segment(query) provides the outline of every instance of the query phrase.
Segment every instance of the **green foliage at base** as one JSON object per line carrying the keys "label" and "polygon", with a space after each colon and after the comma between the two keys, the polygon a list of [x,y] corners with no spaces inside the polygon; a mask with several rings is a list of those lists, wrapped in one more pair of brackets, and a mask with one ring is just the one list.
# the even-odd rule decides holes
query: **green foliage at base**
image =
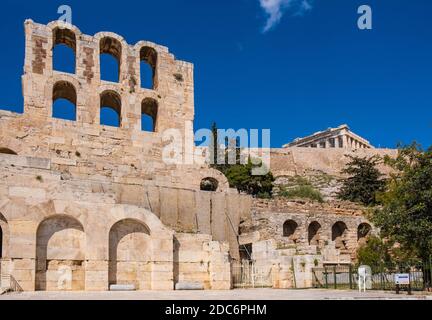
{"label": "green foliage at base", "polygon": [[314,189],[311,185],[307,184],[303,184],[303,185],[296,186],[291,188],[281,187],[281,190],[279,194],[282,197],[293,199],[297,198],[314,200],[315,201],[322,202],[324,201],[322,195],[318,190]]}

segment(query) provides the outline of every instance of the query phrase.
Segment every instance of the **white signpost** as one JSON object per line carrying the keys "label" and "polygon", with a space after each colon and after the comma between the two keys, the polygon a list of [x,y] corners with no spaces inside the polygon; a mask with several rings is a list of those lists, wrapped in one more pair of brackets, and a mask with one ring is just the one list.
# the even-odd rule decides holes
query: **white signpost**
{"label": "white signpost", "polygon": [[370,267],[365,265],[363,265],[358,268],[358,284],[359,292],[364,291],[365,293],[367,289],[372,289],[372,272]]}
{"label": "white signpost", "polygon": [[408,286],[408,295],[411,295],[411,283],[410,274],[408,273],[398,273],[400,274],[395,274],[395,281],[396,289],[396,293],[399,294],[400,290],[400,286],[403,285]]}
{"label": "white signpost", "polygon": [[409,285],[410,283],[410,275],[408,274],[395,274],[395,284],[398,285]]}

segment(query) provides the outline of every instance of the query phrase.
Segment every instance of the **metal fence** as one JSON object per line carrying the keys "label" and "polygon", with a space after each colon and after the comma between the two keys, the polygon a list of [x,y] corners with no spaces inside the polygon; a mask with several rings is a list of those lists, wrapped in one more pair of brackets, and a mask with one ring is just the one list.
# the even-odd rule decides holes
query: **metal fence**
{"label": "metal fence", "polygon": [[272,287],[271,269],[264,265],[262,266],[258,266],[252,261],[244,260],[241,262],[231,262],[231,269],[232,283],[234,288],[261,288]]}
{"label": "metal fence", "polygon": [[[402,265],[391,268],[380,266],[375,266],[371,267],[372,271],[370,289],[377,290],[396,290],[395,275],[399,273],[409,273],[411,290],[416,291],[421,291],[431,287],[432,270],[430,264],[426,265]],[[358,268],[350,265],[344,265],[340,266],[326,266],[322,268],[316,268],[312,269],[313,277],[313,287],[317,288],[340,289],[358,289]]]}

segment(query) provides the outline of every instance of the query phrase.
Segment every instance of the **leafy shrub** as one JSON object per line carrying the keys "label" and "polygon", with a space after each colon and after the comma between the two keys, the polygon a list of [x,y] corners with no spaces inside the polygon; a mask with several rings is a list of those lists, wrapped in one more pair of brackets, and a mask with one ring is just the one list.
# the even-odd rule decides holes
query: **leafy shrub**
{"label": "leafy shrub", "polygon": [[308,199],[320,202],[324,202],[322,195],[318,190],[314,189],[311,185],[307,184],[303,184],[303,185],[296,186],[292,188],[286,188],[282,187],[280,193],[279,193],[281,197],[283,197],[291,199],[297,198]]}

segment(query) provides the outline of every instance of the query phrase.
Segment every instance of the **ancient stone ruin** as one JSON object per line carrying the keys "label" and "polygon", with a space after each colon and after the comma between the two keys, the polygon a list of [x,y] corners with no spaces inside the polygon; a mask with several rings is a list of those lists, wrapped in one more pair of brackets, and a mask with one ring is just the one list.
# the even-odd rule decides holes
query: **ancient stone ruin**
{"label": "ancient stone ruin", "polygon": [[[143,41],[130,45],[120,36],[107,31],[91,36],[83,34],[78,28],[56,21],[43,26],[28,19],[25,23],[25,63],[23,76],[24,114],[0,111],[0,258],[1,286],[22,290],[107,290],[124,286],[137,290],[171,290],[189,286],[207,289],[230,289],[235,285],[236,267],[253,260],[255,271],[268,275],[262,285],[280,288],[293,287],[293,274],[297,280],[296,287],[311,285],[311,268],[326,263],[351,263],[359,244],[373,229],[357,207],[253,199],[230,188],[226,176],[204,164],[172,164],[163,161],[163,131],[174,128],[180,131],[185,144],[181,156],[187,156],[187,145],[193,145],[194,96],[193,65],[176,59],[166,47]],[[344,155],[354,150],[339,148],[303,148],[295,147],[271,150],[272,171],[279,180],[295,176],[311,176],[311,172],[336,176],[344,163]],[[53,69],[53,48],[60,44],[68,46],[75,54],[75,73],[60,72]],[[109,54],[116,59],[119,69],[118,82],[101,81],[100,54]],[[53,116],[53,105],[59,99],[66,99],[75,106],[75,120],[58,119]],[[148,63],[152,72],[152,88],[143,88],[140,79],[140,62]],[[104,125],[101,121],[101,108],[111,108],[118,116],[118,127]],[[391,150],[373,149],[363,140],[361,152],[393,154]],[[152,119],[151,131],[142,130],[141,121],[144,116]]]}

